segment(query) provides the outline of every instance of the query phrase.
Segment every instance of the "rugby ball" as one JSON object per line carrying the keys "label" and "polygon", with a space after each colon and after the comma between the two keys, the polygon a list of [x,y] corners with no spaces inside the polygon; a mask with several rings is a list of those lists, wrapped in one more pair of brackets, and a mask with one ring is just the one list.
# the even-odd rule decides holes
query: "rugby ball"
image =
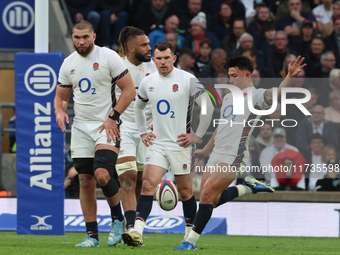
{"label": "rugby ball", "polygon": [[171,181],[167,180],[168,181],[163,181],[159,184],[158,185],[156,189],[156,194],[155,194],[157,202],[162,209],[166,211],[170,211],[174,209],[176,206],[178,202],[178,192],[176,187]]}

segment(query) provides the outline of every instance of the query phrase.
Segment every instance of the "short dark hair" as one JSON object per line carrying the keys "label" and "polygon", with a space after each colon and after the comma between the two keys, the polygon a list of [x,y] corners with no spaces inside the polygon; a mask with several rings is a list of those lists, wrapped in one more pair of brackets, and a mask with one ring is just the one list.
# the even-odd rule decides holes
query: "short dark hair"
{"label": "short dark hair", "polygon": [[228,67],[231,68],[231,67],[236,68],[242,71],[249,71],[252,75],[254,68],[252,62],[250,59],[244,56],[235,56],[230,59],[228,63]]}
{"label": "short dark hair", "polygon": [[83,19],[84,20],[81,20],[74,24],[73,29],[83,30],[85,29],[89,29],[90,32],[94,32],[94,29],[92,24],[88,21]]}
{"label": "short dark hair", "polygon": [[311,42],[314,40],[321,40],[324,45],[325,45],[323,38],[319,36],[315,36],[317,37],[312,38]]}
{"label": "short dark hair", "polygon": [[172,53],[173,54],[174,54],[174,50],[171,44],[167,42],[160,42],[156,43],[153,50],[154,53],[157,48],[160,51],[164,51],[168,49],[170,49]]}
{"label": "short dark hair", "polygon": [[264,34],[266,32],[274,30],[276,31],[276,26],[274,22],[265,22],[265,23],[262,28],[262,33]]}
{"label": "short dark hair", "polygon": [[309,143],[311,144],[313,140],[318,139],[319,139],[323,142],[324,146],[326,144],[326,140],[325,139],[321,134],[317,132],[318,133],[314,133],[309,139]]}
{"label": "short dark hair", "polygon": [[179,57],[184,56],[182,55],[187,55],[195,59],[195,54],[190,48],[186,47],[182,48],[179,52]]}
{"label": "short dark hair", "polygon": [[201,42],[200,40],[199,47],[201,47],[205,44],[208,44],[209,47],[212,48],[212,44],[210,40],[208,39],[203,39]]}

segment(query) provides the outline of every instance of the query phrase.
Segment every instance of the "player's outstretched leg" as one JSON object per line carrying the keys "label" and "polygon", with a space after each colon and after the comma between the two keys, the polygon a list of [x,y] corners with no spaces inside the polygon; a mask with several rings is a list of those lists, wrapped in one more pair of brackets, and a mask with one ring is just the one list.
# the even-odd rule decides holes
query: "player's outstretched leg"
{"label": "player's outstretched leg", "polygon": [[[232,172],[227,172],[223,177],[225,178],[218,178],[214,175],[207,179],[202,180],[200,196],[200,201],[199,208],[196,214],[193,227],[188,236],[186,240],[179,246],[173,249],[176,250],[193,250],[197,249],[196,243],[204,229],[206,225],[210,219],[214,208],[218,203],[221,194],[232,182],[236,178],[236,173]],[[228,169],[229,165],[225,163],[221,163],[217,166],[225,167]],[[238,189],[234,186],[235,192],[236,193]]]}
{"label": "player's outstretched leg", "polygon": [[223,191],[217,204],[215,207],[217,207],[234,199],[241,196],[252,193],[255,194],[259,192],[266,192],[273,193],[274,189],[268,185],[262,182],[255,179],[254,177],[250,176],[246,176],[244,180],[243,184],[234,186],[233,187],[229,187]]}

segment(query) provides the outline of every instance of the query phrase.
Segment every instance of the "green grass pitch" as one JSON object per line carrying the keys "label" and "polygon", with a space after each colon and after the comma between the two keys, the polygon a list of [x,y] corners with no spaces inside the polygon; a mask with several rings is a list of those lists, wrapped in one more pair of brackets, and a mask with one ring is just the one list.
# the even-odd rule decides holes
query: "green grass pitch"
{"label": "green grass pitch", "polygon": [[[79,242],[85,237],[85,233],[71,233],[67,232],[64,236],[44,236],[18,235],[14,232],[0,232],[0,255],[17,254],[52,255],[56,254],[60,255],[73,254],[135,254],[142,255],[187,253],[189,251],[172,251],[172,248],[179,245],[183,237],[182,235],[168,234],[146,234],[143,239],[146,246],[141,248],[134,248],[119,244],[115,247],[110,247],[106,244],[108,233],[100,233],[101,246],[94,248],[82,248],[74,247],[75,244]],[[258,254],[280,254],[284,255],[291,254],[340,254],[340,238],[286,237],[243,236],[205,235],[200,238],[198,245],[198,250],[188,253],[203,254],[245,254],[249,255]]]}

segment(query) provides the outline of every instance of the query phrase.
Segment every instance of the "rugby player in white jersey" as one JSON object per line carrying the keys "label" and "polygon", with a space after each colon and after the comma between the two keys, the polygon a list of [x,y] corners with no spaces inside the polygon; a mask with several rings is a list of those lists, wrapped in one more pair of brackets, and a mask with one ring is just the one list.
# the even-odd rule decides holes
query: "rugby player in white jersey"
{"label": "rugby player in white jersey", "polygon": [[[136,94],[132,79],[119,55],[110,49],[98,47],[94,43],[96,36],[93,30],[93,26],[88,21],[82,20],[74,25],[72,37],[76,51],[66,58],[61,66],[54,104],[57,124],[65,132],[64,121],[69,122],[68,116],[65,112],[70,95],[73,89],[75,115],[71,133],[71,155],[74,161],[75,168],[79,174],[80,190],[80,201],[86,226],[87,236],[82,242],[76,245],[82,247],[94,247],[99,246],[97,219],[97,209],[95,187],[98,182],[110,207],[112,219],[111,229],[107,243],[111,246],[121,241],[121,235],[124,230],[124,217],[121,210],[119,187],[113,176],[119,149],[118,150],[120,136],[118,127],[120,114],[126,109],[134,98]],[[116,101],[114,90],[116,84],[122,91],[120,98]]]}
{"label": "rugby player in white jersey", "polygon": [[[134,100],[120,117],[122,124],[120,127],[121,138],[120,151],[118,157],[116,168],[120,183],[121,199],[122,204],[125,214],[127,230],[134,225],[136,214],[136,208],[141,189],[143,168],[146,156],[146,146],[142,141],[135,121],[134,110]],[[120,33],[119,40],[120,48],[119,53],[131,76],[136,90],[137,90],[143,78],[158,70],[151,58],[151,49],[149,45],[150,41],[143,31],[137,28],[130,26],[125,26]],[[146,111],[146,119],[147,125],[150,125],[152,119],[150,106],[148,103]],[[121,91],[117,86],[116,91],[117,98],[121,96]]]}
{"label": "rugby player in white jersey", "polygon": [[[200,121],[196,133],[190,132],[191,106],[195,100],[200,105],[201,103],[200,96],[208,96],[200,89],[204,86],[191,74],[182,70],[177,69],[173,65],[176,59],[171,44],[164,42],[158,42],[154,48],[154,55],[153,59],[157,67],[158,71],[148,76],[142,80],[138,92],[138,100],[135,101],[135,116],[137,125],[143,141],[148,147],[147,158],[144,166],[142,191],[137,204],[136,217],[135,223],[133,228],[123,234],[123,241],[129,245],[136,246],[143,246],[142,236],[146,220],[150,213],[152,208],[153,200],[157,185],[161,182],[162,177],[167,171],[170,165],[171,172],[174,174],[177,188],[183,202],[183,211],[186,222],[186,233],[189,233],[196,213],[196,201],[193,195],[192,184],[192,179],[190,175],[191,156],[190,155],[191,150],[190,143],[195,143],[203,137],[210,123],[213,110],[212,102],[207,98],[207,115],[200,115]],[[151,105],[153,121],[153,133],[147,133],[147,127],[144,111],[148,101]]]}
{"label": "rugby player in white jersey", "polygon": [[[238,56],[229,60],[228,64],[229,68],[230,83],[242,90],[244,98],[244,115],[233,115],[233,96],[227,93],[223,99],[221,110],[221,119],[231,120],[235,123],[242,123],[246,121],[243,128],[238,125],[219,125],[211,139],[202,150],[196,150],[193,155],[200,159],[211,153],[207,166],[224,168],[227,172],[222,172],[206,173],[203,177],[201,187],[199,208],[195,218],[193,227],[185,241],[173,250],[193,250],[197,249],[196,243],[203,230],[211,217],[213,208],[225,203],[237,197],[254,192],[257,189],[270,189],[254,178],[245,179],[245,185],[239,185],[226,189],[244,170],[249,157],[248,148],[248,142],[255,125],[250,126],[248,121],[255,121],[261,116],[251,113],[248,107],[248,97],[251,89],[253,107],[258,110],[265,109],[272,105],[273,94],[272,89],[257,89],[252,85],[251,75],[254,69],[252,63],[247,57],[242,56]],[[278,97],[281,93],[281,88],[292,86],[292,78],[298,74],[306,64],[302,64],[304,59],[299,56],[296,61],[292,60],[288,67],[288,74],[278,88]]]}

